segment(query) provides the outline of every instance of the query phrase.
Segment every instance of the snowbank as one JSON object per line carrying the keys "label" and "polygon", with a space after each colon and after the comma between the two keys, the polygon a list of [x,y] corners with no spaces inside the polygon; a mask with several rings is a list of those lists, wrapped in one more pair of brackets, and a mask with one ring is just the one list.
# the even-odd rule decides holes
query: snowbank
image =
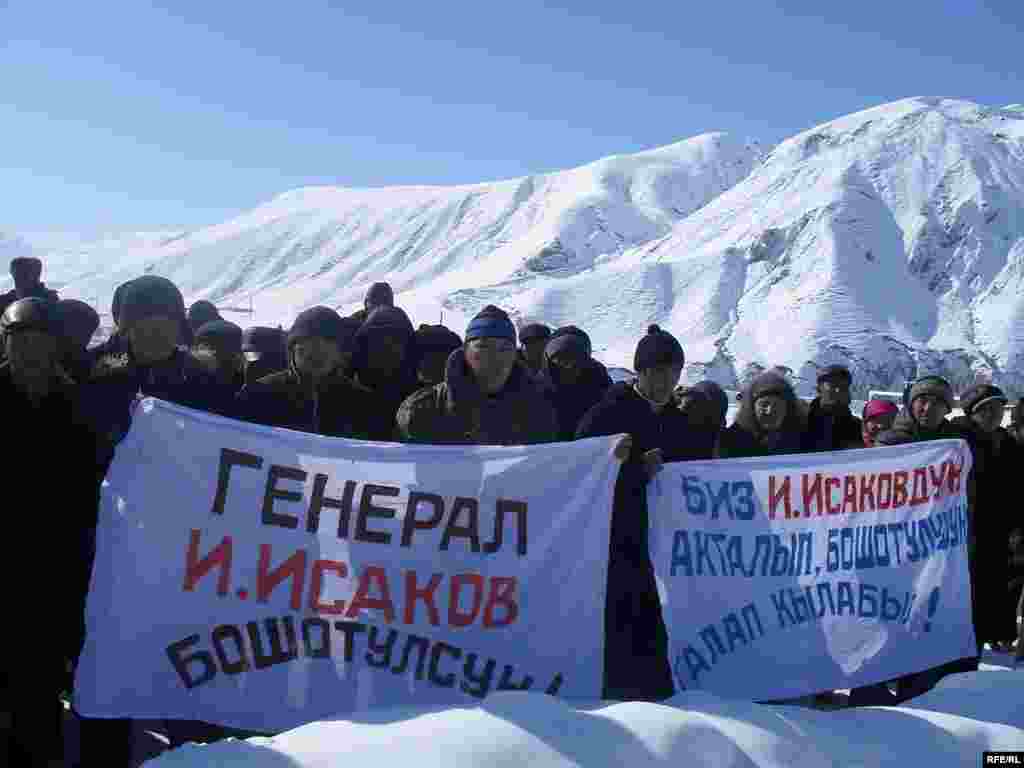
{"label": "snowbank", "polygon": [[479,707],[368,713],[354,719],[314,723],[276,737],[224,742],[207,746],[187,745],[147,763],[154,768],[245,765],[249,768],[332,768],[345,765],[407,766],[563,768],[569,766],[616,766],[679,765],[721,768],[915,765],[934,766],[980,765],[982,750],[1024,750],[1024,673],[998,663],[984,665],[978,673],[954,676],[943,681],[936,689],[902,707],[849,709],[829,712],[794,706],[765,706],[689,691],[664,704],[596,702],[572,705],[537,693],[496,693]]}

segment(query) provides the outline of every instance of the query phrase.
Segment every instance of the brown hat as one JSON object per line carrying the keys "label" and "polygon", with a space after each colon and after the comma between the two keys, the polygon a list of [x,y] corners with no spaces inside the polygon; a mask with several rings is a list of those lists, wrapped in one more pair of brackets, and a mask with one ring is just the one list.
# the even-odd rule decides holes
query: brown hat
{"label": "brown hat", "polygon": [[952,388],[949,382],[942,377],[935,375],[929,375],[918,379],[911,387],[907,402],[912,403],[917,398],[924,395],[930,395],[943,401],[947,406],[949,410],[953,410],[954,397]]}

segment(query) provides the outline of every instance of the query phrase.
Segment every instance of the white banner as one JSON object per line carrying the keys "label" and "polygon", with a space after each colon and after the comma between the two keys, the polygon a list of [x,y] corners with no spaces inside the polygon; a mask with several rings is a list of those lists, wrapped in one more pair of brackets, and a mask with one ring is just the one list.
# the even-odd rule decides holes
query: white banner
{"label": "white banner", "polygon": [[87,639],[75,686],[76,706],[85,716],[196,719],[256,731],[280,731],[306,722],[382,706],[474,703],[492,690],[527,689],[571,697],[597,698],[601,693],[607,552],[613,488],[619,466],[612,456],[614,437],[531,447],[445,447],[368,443],[252,426],[153,400],[143,401],[107,475],[100,508],[96,560],[87,607]]}
{"label": "white banner", "polygon": [[779,699],[876,683],[976,654],[970,611],[970,589],[967,562],[967,477],[971,467],[970,451],[962,441],[941,441],[913,445],[812,455],[669,464],[649,486],[652,554],[669,638],[669,656],[678,689],[704,689],[720,695],[758,700]]}

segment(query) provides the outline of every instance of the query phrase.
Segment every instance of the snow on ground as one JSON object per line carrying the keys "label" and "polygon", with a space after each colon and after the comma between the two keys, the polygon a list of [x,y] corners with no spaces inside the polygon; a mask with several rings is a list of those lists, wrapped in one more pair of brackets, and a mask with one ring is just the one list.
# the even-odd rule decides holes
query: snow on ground
{"label": "snow on ground", "polygon": [[900,707],[822,711],[800,706],[769,706],[719,698],[703,692],[686,692],[663,704],[590,702],[569,704],[537,693],[495,693],[478,707],[370,712],[350,719],[313,723],[275,737],[185,746],[146,763],[154,768],[197,768],[207,766],[262,768],[333,768],[352,765],[478,768],[525,766],[532,768],[566,768],[570,766],[706,766],[710,768],[812,768],[840,766],[980,766],[982,750],[1024,750],[1024,671],[1010,670],[1007,657],[989,653],[980,672],[946,678],[936,689]]}

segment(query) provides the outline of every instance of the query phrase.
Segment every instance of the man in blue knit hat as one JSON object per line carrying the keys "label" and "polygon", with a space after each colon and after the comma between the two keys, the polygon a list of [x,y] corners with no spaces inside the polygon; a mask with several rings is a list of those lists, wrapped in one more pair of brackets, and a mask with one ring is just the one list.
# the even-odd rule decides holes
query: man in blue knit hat
{"label": "man in blue knit hat", "polygon": [[554,411],[534,380],[517,356],[515,327],[505,312],[490,304],[476,315],[467,328],[464,346],[451,353],[446,366],[444,381],[432,387],[422,389],[408,398],[399,409],[397,419],[400,433],[405,441],[432,444],[517,445],[551,442],[556,439],[557,423]]}

